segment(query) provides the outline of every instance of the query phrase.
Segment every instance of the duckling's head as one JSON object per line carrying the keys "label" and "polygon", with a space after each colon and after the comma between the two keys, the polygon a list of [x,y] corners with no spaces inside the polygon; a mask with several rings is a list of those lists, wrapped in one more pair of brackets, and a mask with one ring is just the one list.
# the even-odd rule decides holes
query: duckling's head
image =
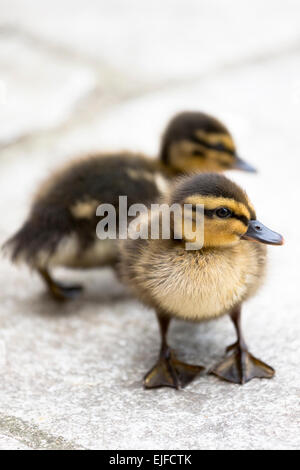
{"label": "duckling's head", "polygon": [[177,115],[171,120],[166,129],[162,139],[161,150],[161,158],[164,164],[167,165],[177,172],[182,173],[187,173],[193,171],[197,171],[210,172],[215,171],[219,172],[231,169],[239,169],[244,171],[253,172],[257,171],[253,167],[238,157],[233,139],[227,128],[218,120],[206,114],[199,112],[184,112]]}
{"label": "duckling's head", "polygon": [[[197,205],[201,205],[204,209],[204,234],[203,247],[224,247],[233,245],[244,239],[272,245],[283,245],[283,237],[279,234],[269,229],[257,220],[255,211],[245,192],[236,184],[224,176],[219,174],[211,173],[213,174],[205,173],[183,178],[174,188],[171,198],[172,204],[176,203],[181,205],[192,204],[192,221],[196,220]],[[190,233],[185,234],[185,229],[183,224],[183,238],[188,241],[192,239]],[[196,225],[193,222],[193,230]]]}

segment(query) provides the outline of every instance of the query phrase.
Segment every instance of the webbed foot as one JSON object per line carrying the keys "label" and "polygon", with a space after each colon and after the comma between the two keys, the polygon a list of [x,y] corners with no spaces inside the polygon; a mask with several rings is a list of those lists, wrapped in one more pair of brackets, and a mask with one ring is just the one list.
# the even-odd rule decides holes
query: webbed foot
{"label": "webbed foot", "polygon": [[66,285],[61,283],[55,282],[53,282],[49,287],[49,291],[53,298],[56,300],[61,302],[75,299],[82,293],[83,289],[84,288],[80,285]]}
{"label": "webbed foot", "polygon": [[211,370],[211,373],[226,381],[239,384],[244,384],[255,378],[267,378],[269,379],[273,377],[275,373],[274,369],[251,354],[245,349],[240,348],[238,344],[235,344],[226,349],[233,352],[231,355],[227,357],[219,364]]}
{"label": "webbed foot", "polygon": [[182,362],[177,359],[173,351],[168,346],[161,354],[159,359],[155,366],[147,373],[144,379],[144,387],[147,389],[162,387],[171,387],[176,389],[183,388],[191,382],[200,372],[204,370],[203,366],[193,365]]}
{"label": "webbed foot", "polygon": [[37,269],[40,275],[46,284],[48,288],[49,292],[54,299],[61,302],[69,300],[73,300],[79,296],[83,292],[83,287],[80,285],[67,285],[63,283],[54,280],[49,273],[47,269]]}

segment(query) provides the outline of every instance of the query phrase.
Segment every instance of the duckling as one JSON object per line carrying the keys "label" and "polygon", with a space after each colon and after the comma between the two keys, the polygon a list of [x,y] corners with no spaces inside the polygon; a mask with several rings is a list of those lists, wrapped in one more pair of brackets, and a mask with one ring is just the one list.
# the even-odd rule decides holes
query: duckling
{"label": "duckling", "polygon": [[29,217],[17,233],[5,244],[4,248],[14,262],[23,261],[39,273],[54,298],[58,300],[67,300],[75,297],[83,290],[81,285],[66,285],[53,279],[49,271],[56,266],[82,269],[114,265],[119,257],[116,240],[99,240],[96,236],[96,227],[99,220],[96,215],[96,209],[100,204],[111,203],[118,209],[118,195],[128,195],[128,205],[139,202],[147,204],[156,199],[166,187],[171,178],[185,172],[196,170],[203,171],[207,170],[220,171],[235,168],[247,171],[255,171],[252,167],[237,156],[234,142],[227,128],[215,118],[199,112],[183,112],[173,118],[167,127],[162,140],[159,159],[146,158],[142,155],[127,153],[105,154],[95,154],[73,162],[58,171],[44,182],[34,198]]}
{"label": "duckling", "polygon": [[[203,370],[202,366],[184,363],[177,358],[175,353],[169,346],[167,340],[168,327],[172,318],[177,318],[197,322],[205,321],[229,314],[234,324],[237,334],[237,342],[228,348],[229,356],[213,368],[211,372],[220,378],[234,383],[243,384],[254,378],[271,378],[274,374],[274,369],[252,355],[248,350],[241,328],[241,311],[243,303],[257,292],[263,281],[266,263],[266,244],[275,245],[283,244],[282,236],[272,231],[257,220],[255,211],[245,192],[238,186],[223,175],[205,173],[184,177],[172,187],[164,202],[169,205],[178,204],[182,208],[189,203],[191,220],[195,229],[195,219],[200,207],[204,207],[202,222],[203,238],[193,249],[187,249],[186,243],[196,239],[187,224],[182,223],[182,215],[170,217],[171,238],[166,240],[161,237],[144,239],[131,237],[121,242],[119,273],[122,280],[145,305],[155,309],[160,329],[161,347],[158,361],[145,377],[143,385],[147,388],[154,388],[164,386],[178,388],[186,386],[198,374]],[[155,219],[162,225],[160,212],[155,207],[142,223],[149,229]],[[182,226],[181,235],[177,229]]]}

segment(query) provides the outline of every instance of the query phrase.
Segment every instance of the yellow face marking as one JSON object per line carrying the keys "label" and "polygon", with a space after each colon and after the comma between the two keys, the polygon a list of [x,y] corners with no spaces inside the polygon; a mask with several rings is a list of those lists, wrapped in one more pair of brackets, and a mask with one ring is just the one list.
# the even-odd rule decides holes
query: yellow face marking
{"label": "yellow face marking", "polygon": [[[173,168],[182,172],[190,172],[196,170],[210,172],[214,172],[224,171],[224,166],[230,167],[234,159],[230,154],[210,149],[198,143],[193,142],[186,140],[173,143],[170,148],[170,163]],[[204,155],[196,155],[197,151]]]}
{"label": "yellow face marking", "polygon": [[204,224],[204,247],[214,247],[230,245],[234,244],[240,241],[240,237],[245,233],[247,229],[241,221],[230,219],[223,220],[209,219],[206,218]]}
{"label": "yellow face marking", "polygon": [[250,211],[248,209],[244,204],[233,199],[219,197],[205,196],[195,195],[193,196],[189,196],[184,202],[184,203],[196,205],[197,204],[204,204],[205,209],[212,210],[223,206],[228,208],[238,215],[244,216],[249,219],[251,219]]}
{"label": "yellow face marking", "polygon": [[247,226],[241,221],[237,219],[228,219],[227,222],[228,226],[232,232],[233,233],[235,233],[239,235],[246,233],[247,229]]}
{"label": "yellow face marking", "polygon": [[[215,247],[232,245],[240,241],[240,237],[246,233],[247,227],[242,221],[234,217],[225,219],[214,217],[212,218],[204,217],[204,247]],[[202,204],[207,209],[212,210],[224,206],[232,210],[235,214],[246,217],[248,220],[250,217],[250,213],[247,207],[243,203],[230,199],[207,196],[198,196],[194,195],[187,198],[184,203],[193,205],[198,204]],[[195,235],[195,214],[191,212],[191,216],[193,221],[192,227],[188,226],[182,225],[182,230],[183,238],[187,241],[194,241]]]}
{"label": "yellow face marking", "polygon": [[187,143],[190,147],[190,153],[194,152],[192,151],[197,151],[202,152],[207,164],[208,159],[214,160],[219,164],[223,165],[228,165],[232,164],[234,157],[230,154],[225,151],[220,151],[208,148],[200,143],[187,142]]}
{"label": "yellow face marking", "polygon": [[207,157],[216,161],[220,164],[225,166],[229,166],[233,164],[234,159],[233,155],[229,154],[224,151],[223,152],[215,150],[210,149],[206,149],[206,151]]}
{"label": "yellow face marking", "polygon": [[202,140],[211,145],[223,144],[228,151],[233,151],[235,150],[235,146],[232,138],[229,134],[221,133],[209,133],[202,130],[198,130],[197,132],[196,130],[196,137],[197,137]]}

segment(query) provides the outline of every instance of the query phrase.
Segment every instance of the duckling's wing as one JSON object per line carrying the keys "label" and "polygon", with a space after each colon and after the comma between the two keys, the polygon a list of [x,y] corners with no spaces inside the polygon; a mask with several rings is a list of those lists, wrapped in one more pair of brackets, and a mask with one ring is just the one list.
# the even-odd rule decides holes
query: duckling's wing
{"label": "duckling's wing", "polygon": [[159,196],[159,189],[155,179],[155,173],[152,162],[137,155],[125,154],[106,156],[95,156],[73,163],[63,170],[57,173],[42,185],[33,204],[30,216],[18,232],[5,243],[4,250],[14,262],[23,261],[32,266],[39,267],[47,265],[50,259],[53,264],[72,265],[76,262],[78,255],[88,248],[94,248],[95,256],[101,257],[103,249],[99,249],[99,242],[96,238],[96,227],[99,219],[96,215],[96,208],[102,203],[109,203],[118,209],[119,197],[123,195],[128,196],[128,206],[137,202],[147,203]]}

